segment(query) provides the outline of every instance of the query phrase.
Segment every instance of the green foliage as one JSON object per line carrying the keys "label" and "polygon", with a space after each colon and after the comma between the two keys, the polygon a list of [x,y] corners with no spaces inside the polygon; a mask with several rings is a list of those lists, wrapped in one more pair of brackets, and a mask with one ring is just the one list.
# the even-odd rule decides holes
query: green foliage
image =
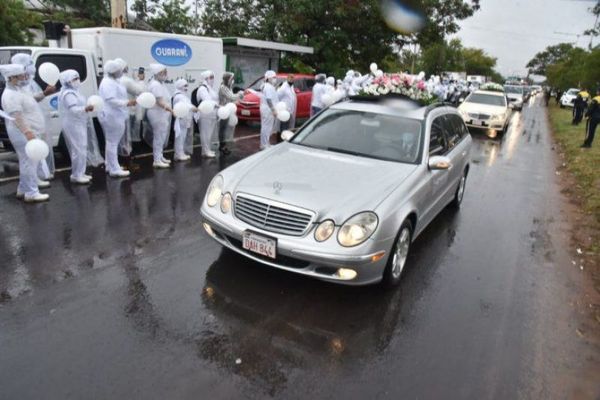
{"label": "green foliage", "polygon": [[332,0],[326,1],[302,0],[205,0],[202,21],[203,33],[212,36],[236,36],[298,44],[312,46],[316,52],[312,55],[290,55],[285,65],[293,65],[295,59],[317,71],[338,75],[342,75],[350,68],[364,71],[371,62],[396,68],[408,69],[406,63],[407,59],[401,60],[396,57],[396,50],[408,43],[432,43],[458,30],[457,21],[472,15],[478,7],[478,1],[465,2],[464,0],[421,0],[417,1],[427,17],[426,28],[420,33],[413,36],[403,36],[393,31],[383,22],[379,0]]}
{"label": "green foliage", "polygon": [[86,27],[102,26],[110,24],[110,0],[45,0],[41,3],[47,7],[40,9],[45,19],[51,19],[55,21],[65,22],[73,28]]}
{"label": "green foliage", "polygon": [[560,44],[549,46],[543,51],[538,53],[530,60],[526,66],[529,70],[529,74],[546,75],[548,65],[549,66],[564,61],[568,58],[575,47],[569,43],[560,43]]}
{"label": "green foliage", "polygon": [[551,86],[565,90],[572,87],[588,88],[589,89],[596,88],[600,83],[600,49],[589,51],[579,48],[573,48],[563,61],[549,65],[546,70],[546,75],[548,82]]}
{"label": "green foliage", "polygon": [[135,0],[131,7],[138,17],[148,23],[157,31],[180,34],[193,34],[196,30],[196,23],[190,12],[191,7],[186,4],[185,0]]}
{"label": "green foliage", "polygon": [[28,29],[32,27],[41,26],[41,22],[40,17],[26,9],[22,0],[2,0],[0,3],[0,46],[30,44],[33,38],[32,34]]}

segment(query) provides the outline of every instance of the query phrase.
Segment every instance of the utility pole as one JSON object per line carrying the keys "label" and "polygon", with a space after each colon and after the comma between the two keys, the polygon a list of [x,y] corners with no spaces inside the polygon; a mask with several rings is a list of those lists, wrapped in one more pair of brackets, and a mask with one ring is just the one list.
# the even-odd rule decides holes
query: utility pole
{"label": "utility pole", "polygon": [[123,29],[126,28],[126,24],[127,20],[126,15],[126,0],[111,0],[111,26],[114,28],[119,28]]}

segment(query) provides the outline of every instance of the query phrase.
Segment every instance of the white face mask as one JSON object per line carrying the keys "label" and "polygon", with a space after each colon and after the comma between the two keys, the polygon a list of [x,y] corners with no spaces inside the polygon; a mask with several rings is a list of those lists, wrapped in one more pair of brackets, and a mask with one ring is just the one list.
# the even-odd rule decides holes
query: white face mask
{"label": "white face mask", "polygon": [[188,91],[188,86],[185,86],[180,89],[183,93],[187,93]]}
{"label": "white face mask", "polygon": [[36,67],[33,65],[28,65],[26,69],[27,74],[31,76],[29,77],[34,77],[36,73]]}
{"label": "white face mask", "polygon": [[70,81],[70,86],[74,89],[79,89],[81,85],[81,84],[80,80],[75,80],[71,82]]}
{"label": "white face mask", "polygon": [[17,84],[21,87],[25,87],[29,85],[30,81],[30,79],[25,79],[27,80],[19,80]]}

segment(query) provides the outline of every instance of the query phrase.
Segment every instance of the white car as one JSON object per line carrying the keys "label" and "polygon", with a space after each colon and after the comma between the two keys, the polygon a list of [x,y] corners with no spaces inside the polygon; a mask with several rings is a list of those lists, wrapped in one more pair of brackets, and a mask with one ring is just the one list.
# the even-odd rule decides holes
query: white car
{"label": "white car", "polygon": [[496,91],[491,91],[477,90],[470,94],[461,104],[458,109],[465,123],[469,127],[483,128],[492,129],[501,132],[505,132],[509,122],[512,109],[504,93]]}
{"label": "white car", "polygon": [[574,101],[580,91],[580,89],[576,88],[571,88],[563,94],[560,99],[560,106],[561,108],[568,107],[573,107],[574,105],[573,101]]}
{"label": "white car", "polygon": [[504,88],[507,99],[514,109],[518,110],[522,110],[524,102],[524,96],[525,94],[523,85],[512,85],[508,84],[503,86]]}

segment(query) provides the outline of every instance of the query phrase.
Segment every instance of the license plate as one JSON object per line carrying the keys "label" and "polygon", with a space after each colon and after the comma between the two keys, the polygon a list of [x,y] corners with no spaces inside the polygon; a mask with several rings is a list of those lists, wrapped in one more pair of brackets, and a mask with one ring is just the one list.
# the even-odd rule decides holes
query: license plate
{"label": "license plate", "polygon": [[250,116],[251,114],[252,113],[248,110],[241,110],[241,115],[246,116]]}
{"label": "license plate", "polygon": [[481,126],[483,125],[483,121],[478,120],[474,120],[473,119],[472,124],[477,126]]}
{"label": "license plate", "polygon": [[276,258],[276,240],[269,238],[250,232],[245,232],[243,235],[243,248],[252,252],[274,259]]}

